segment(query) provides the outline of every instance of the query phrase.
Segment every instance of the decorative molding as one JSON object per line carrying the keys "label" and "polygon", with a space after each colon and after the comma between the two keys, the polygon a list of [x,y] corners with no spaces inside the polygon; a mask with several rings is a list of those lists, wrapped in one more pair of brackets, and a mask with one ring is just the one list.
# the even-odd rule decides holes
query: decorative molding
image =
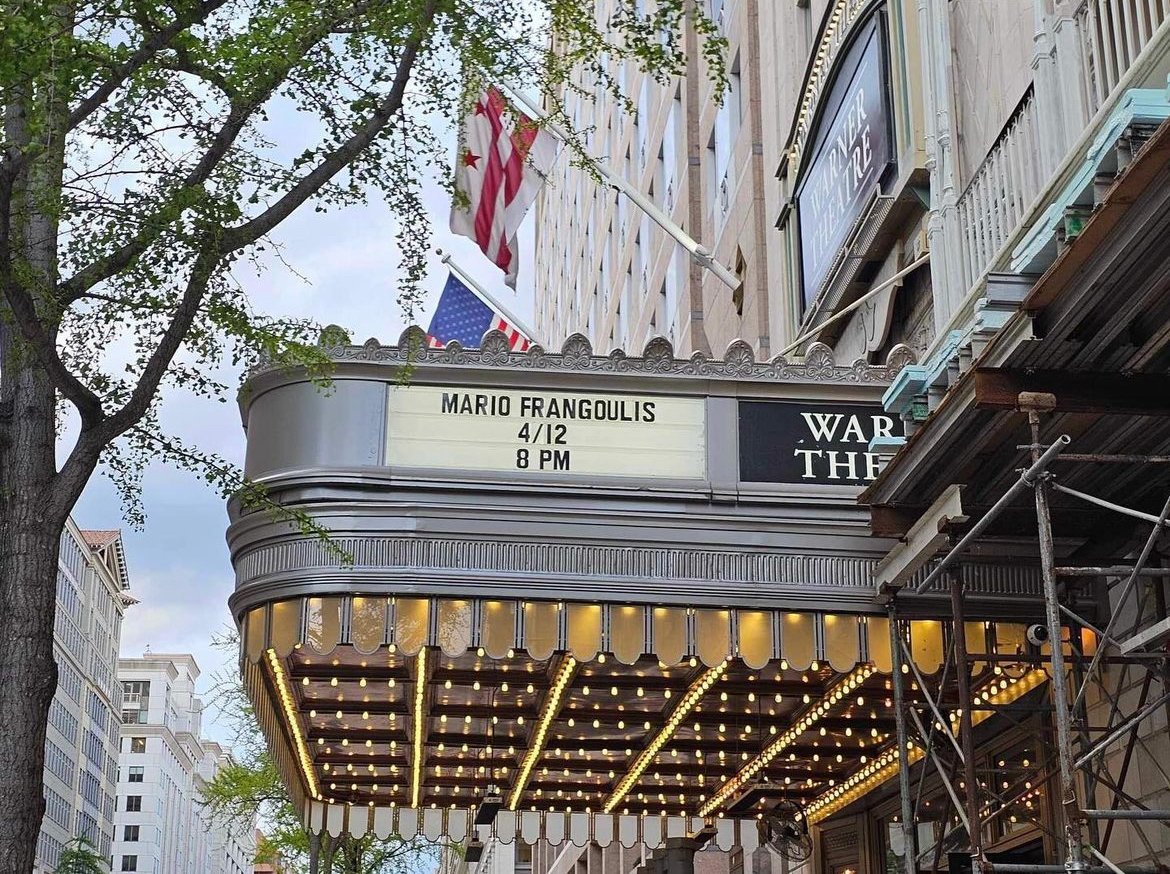
{"label": "decorative molding", "polygon": [[[867,558],[797,554],[737,552],[712,550],[435,538],[385,537],[340,537],[333,538],[333,546],[353,559],[351,567],[395,570],[481,572],[489,575],[528,574],[535,580],[547,580],[549,575],[572,579],[600,578],[733,583],[777,583],[795,586],[868,587],[875,560]],[[263,546],[240,555],[236,561],[238,585],[242,587],[254,579],[306,569],[342,567],[341,558],[315,538],[297,537]]]}
{"label": "decorative molding", "polygon": [[[501,585],[519,577],[523,589],[532,592],[546,591],[550,598],[566,597],[565,589],[579,590],[576,594],[597,596],[599,585],[605,585],[608,598],[620,600],[629,583],[653,582],[675,588],[680,583],[696,584],[685,597],[696,598],[702,586],[718,588],[734,603],[734,593],[778,595],[778,590],[798,595],[813,590],[861,595],[872,602],[875,558],[811,555],[804,553],[754,552],[461,539],[367,536],[334,538],[332,551],[315,538],[292,536],[248,551],[236,557],[237,593],[256,583],[334,568],[353,576],[355,592],[370,579],[363,571],[391,572],[386,583],[397,583],[400,576],[420,581],[448,576],[475,577]],[[970,563],[963,564],[961,574],[965,586],[974,597],[1039,597],[1040,581],[1038,569],[1017,563]],[[551,578],[562,582],[555,590],[548,587]],[[920,571],[914,579],[924,578],[930,566]],[[353,560],[344,565],[337,551]]]}
{"label": "decorative molding", "polygon": [[[913,351],[900,344],[891,349],[884,364],[871,364],[860,358],[846,365],[837,364],[831,347],[814,342],[802,360],[791,361],[781,356],[757,363],[752,346],[740,338],[730,343],[722,359],[712,359],[699,352],[686,359],[676,359],[671,342],[662,336],[649,339],[639,358],[617,349],[604,356],[595,355],[588,339],[579,333],[567,337],[558,355],[534,343],[526,352],[511,351],[506,334],[494,329],[485,334],[479,348],[467,348],[455,340],[440,349],[429,348],[424,330],[412,325],[403,332],[396,345],[386,346],[373,337],[361,345],[325,346],[325,350],[335,362],[370,362],[409,367],[429,365],[557,372],[645,375],[778,382],[819,382],[881,385],[890,382],[902,367],[916,360]],[[261,361],[248,376],[252,378],[263,372],[283,370],[284,366]]]}

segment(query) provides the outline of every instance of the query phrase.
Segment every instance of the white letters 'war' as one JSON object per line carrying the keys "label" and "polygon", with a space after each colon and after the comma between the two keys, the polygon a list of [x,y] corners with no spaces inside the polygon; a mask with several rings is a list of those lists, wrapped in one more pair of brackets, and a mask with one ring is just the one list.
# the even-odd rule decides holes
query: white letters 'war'
{"label": "white letters 'war'", "polygon": [[[815,443],[857,443],[868,446],[873,437],[892,437],[894,424],[892,417],[881,415],[862,416],[827,412],[801,412],[802,416]],[[880,456],[866,451],[796,448],[793,453],[803,461],[802,479],[853,480],[863,479],[870,482],[880,473]],[[869,425],[870,433],[866,434],[865,425]]]}

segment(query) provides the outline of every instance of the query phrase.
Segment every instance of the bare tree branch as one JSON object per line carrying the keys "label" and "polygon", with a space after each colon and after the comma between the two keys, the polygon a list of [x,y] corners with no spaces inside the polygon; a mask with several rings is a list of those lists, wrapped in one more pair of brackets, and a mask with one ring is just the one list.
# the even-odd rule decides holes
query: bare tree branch
{"label": "bare tree branch", "polygon": [[223,6],[226,0],[205,0],[192,6],[185,14],[181,14],[171,23],[149,34],[139,48],[122,63],[112,68],[109,77],[99,85],[70,112],[67,129],[73,130],[97,110],[114,91],[123,84],[136,72],[152,60],[159,52],[168,47],[174,38],[192,26],[206,20],[214,11]]}
{"label": "bare tree branch", "polygon": [[288,191],[262,213],[244,224],[225,230],[224,251],[234,251],[256,241],[274,228],[346,166],[381,133],[401,107],[417,53],[428,38],[439,4],[438,0],[427,0],[414,31],[403,47],[391,88],[369,119]]}
{"label": "bare tree branch", "polygon": [[233,102],[232,108],[207,149],[162,208],[142,222],[141,229],[125,244],[83,268],[58,286],[58,299],[64,306],[74,302],[83,293],[127,268],[156,241],[164,229],[176,221],[188,208],[180,193],[202,191],[202,187],[226,156],[247,124],[266,102],[298,60],[298,56],[330,33],[330,22],[322,22],[319,26],[310,30],[295,50],[290,51],[285,64],[275,67],[254,87],[246,100]]}

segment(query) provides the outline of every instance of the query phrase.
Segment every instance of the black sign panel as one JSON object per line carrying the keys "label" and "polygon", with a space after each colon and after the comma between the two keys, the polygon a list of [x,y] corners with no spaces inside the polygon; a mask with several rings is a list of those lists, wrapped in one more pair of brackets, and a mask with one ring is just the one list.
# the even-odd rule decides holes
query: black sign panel
{"label": "black sign panel", "polygon": [[880,471],[878,456],[867,451],[871,438],[902,436],[902,421],[882,411],[881,405],[799,403],[791,402],[741,401],[739,405],[739,442],[740,480],[746,482],[863,485],[873,480]]}
{"label": "black sign panel", "polygon": [[810,139],[809,156],[797,192],[804,298],[806,307],[814,300],[852,226],[869,203],[884,172],[892,159],[892,117],[888,103],[881,18],[874,14],[838,64],[838,74],[829,92],[822,97],[824,108],[819,119],[817,133]]}

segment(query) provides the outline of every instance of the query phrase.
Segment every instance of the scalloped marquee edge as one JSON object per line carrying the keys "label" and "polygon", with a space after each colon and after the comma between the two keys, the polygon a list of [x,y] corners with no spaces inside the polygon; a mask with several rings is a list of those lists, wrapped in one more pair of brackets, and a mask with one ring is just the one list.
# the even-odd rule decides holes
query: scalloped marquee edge
{"label": "scalloped marquee edge", "polygon": [[[439,349],[429,348],[424,330],[412,325],[400,335],[396,346],[384,346],[374,337],[359,345],[326,347],[334,361],[371,361],[375,362],[499,367],[535,370],[684,376],[711,378],[882,383],[891,381],[903,367],[917,362],[913,351],[902,343],[894,346],[881,366],[858,359],[847,365],[838,365],[832,348],[819,342],[811,343],[804,358],[792,361],[778,355],[765,362],[757,362],[751,345],[741,339],[732,340],[721,359],[711,359],[699,351],[685,359],[676,358],[670,341],[660,336],[648,340],[640,357],[629,356],[619,348],[604,356],[595,355],[588,338],[577,332],[566,338],[559,353],[551,353],[535,343],[525,352],[512,352],[505,333],[494,329],[485,333],[479,349],[465,347],[456,340]],[[262,361],[256,372],[269,368]]]}

